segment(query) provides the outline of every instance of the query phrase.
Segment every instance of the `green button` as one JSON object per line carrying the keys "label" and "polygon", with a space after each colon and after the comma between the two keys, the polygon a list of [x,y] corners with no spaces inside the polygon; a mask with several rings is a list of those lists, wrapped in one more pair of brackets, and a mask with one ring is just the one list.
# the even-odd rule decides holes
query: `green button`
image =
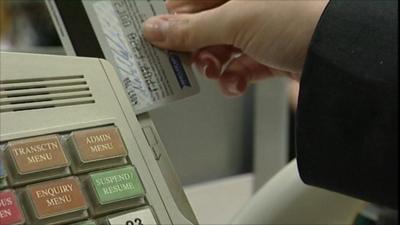
{"label": "green button", "polygon": [[100,172],[92,173],[90,176],[91,182],[94,188],[95,193],[97,197],[98,202],[102,205],[115,202],[144,196],[145,192],[138,175],[135,169],[131,166],[126,166],[121,168]]}

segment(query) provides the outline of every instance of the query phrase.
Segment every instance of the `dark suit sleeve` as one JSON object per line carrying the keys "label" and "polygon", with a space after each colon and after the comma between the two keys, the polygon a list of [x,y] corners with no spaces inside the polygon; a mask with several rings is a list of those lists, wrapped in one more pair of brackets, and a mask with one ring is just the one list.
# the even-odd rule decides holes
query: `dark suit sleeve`
{"label": "dark suit sleeve", "polygon": [[348,195],[392,208],[398,208],[398,39],[398,24],[397,1],[347,1],[331,0],[320,20],[312,40],[302,76],[297,117],[296,145],[298,165],[301,177],[305,183]]}

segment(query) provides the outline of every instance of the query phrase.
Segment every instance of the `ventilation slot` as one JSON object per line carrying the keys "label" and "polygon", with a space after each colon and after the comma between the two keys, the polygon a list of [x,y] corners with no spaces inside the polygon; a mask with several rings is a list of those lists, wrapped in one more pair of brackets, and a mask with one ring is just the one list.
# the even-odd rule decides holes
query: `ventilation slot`
{"label": "ventilation slot", "polygon": [[84,76],[70,76],[66,77],[45,78],[16,80],[0,80],[0,112],[8,112],[49,108],[68,106],[75,105],[90,104],[95,102]]}

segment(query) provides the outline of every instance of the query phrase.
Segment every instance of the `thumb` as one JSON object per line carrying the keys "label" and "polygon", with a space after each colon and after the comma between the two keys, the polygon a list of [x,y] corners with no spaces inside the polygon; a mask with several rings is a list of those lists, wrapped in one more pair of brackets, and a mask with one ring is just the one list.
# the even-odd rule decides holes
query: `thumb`
{"label": "thumb", "polygon": [[156,46],[163,48],[179,51],[194,51],[209,46],[227,44],[232,44],[233,36],[230,27],[227,23],[232,24],[225,14],[223,6],[194,14],[186,14],[164,15],[153,17],[144,22],[143,27],[143,34],[146,39]]}

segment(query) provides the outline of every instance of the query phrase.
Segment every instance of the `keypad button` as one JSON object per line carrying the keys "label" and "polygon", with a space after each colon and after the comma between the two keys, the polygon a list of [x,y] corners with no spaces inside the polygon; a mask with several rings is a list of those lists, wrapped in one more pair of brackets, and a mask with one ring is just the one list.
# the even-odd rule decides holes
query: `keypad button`
{"label": "keypad button", "polygon": [[109,218],[108,217],[108,221],[109,225],[156,225],[158,224],[150,208],[146,208],[132,212]]}
{"label": "keypad button", "polygon": [[7,188],[8,187],[8,183],[6,179],[4,178],[0,178],[0,190],[3,189]]}
{"label": "keypad button", "polygon": [[3,225],[18,225],[23,224],[25,220],[18,201],[15,192],[12,190],[6,190],[0,192],[0,224]]}
{"label": "keypad button", "polygon": [[10,183],[11,186],[19,186],[24,184],[63,177],[70,175],[70,171],[69,167],[70,163],[65,154],[65,150],[59,135],[48,135],[39,137],[23,139],[9,142],[5,152],[5,157],[7,173],[7,179]]}
{"label": "keypad button", "polygon": [[126,166],[121,168],[98,172],[93,173],[89,175],[91,184],[95,193],[97,203],[100,205],[103,205],[116,202],[134,198],[143,197],[145,192],[139,177],[134,167],[130,166]]}
{"label": "keypad button", "polygon": [[104,127],[102,128],[98,128],[86,130],[77,131],[72,133],[72,137],[75,149],[78,151],[78,155],[81,162],[85,163],[108,159],[121,157],[125,157],[127,154],[124,144],[116,127]]}
{"label": "keypad button", "polygon": [[65,178],[31,185],[28,185],[26,189],[27,198],[32,208],[31,212],[31,216],[35,221],[39,221],[47,218],[54,217],[62,215],[64,221],[68,216],[68,214],[76,212],[82,212],[88,208],[87,204],[78,179],[74,177]]}
{"label": "keypad button", "polygon": [[2,156],[0,151],[0,189],[3,189],[7,187],[8,185],[6,178],[7,176],[3,161]]}
{"label": "keypad button", "polygon": [[0,179],[2,179],[6,177],[6,174],[3,162],[3,160],[0,156]]}
{"label": "keypad button", "polygon": [[77,131],[73,132],[68,141],[69,145],[73,151],[71,155],[73,160],[72,169],[75,173],[81,173],[123,165],[127,163],[126,157],[127,155],[127,151],[118,129],[112,125],[107,127],[96,128]]}
{"label": "keypad button", "polygon": [[52,135],[48,136],[45,136],[9,142],[8,146],[8,150],[15,164],[18,174],[22,175],[54,169],[63,167],[67,167],[69,163],[64,153],[64,149],[60,142],[58,135]]}

